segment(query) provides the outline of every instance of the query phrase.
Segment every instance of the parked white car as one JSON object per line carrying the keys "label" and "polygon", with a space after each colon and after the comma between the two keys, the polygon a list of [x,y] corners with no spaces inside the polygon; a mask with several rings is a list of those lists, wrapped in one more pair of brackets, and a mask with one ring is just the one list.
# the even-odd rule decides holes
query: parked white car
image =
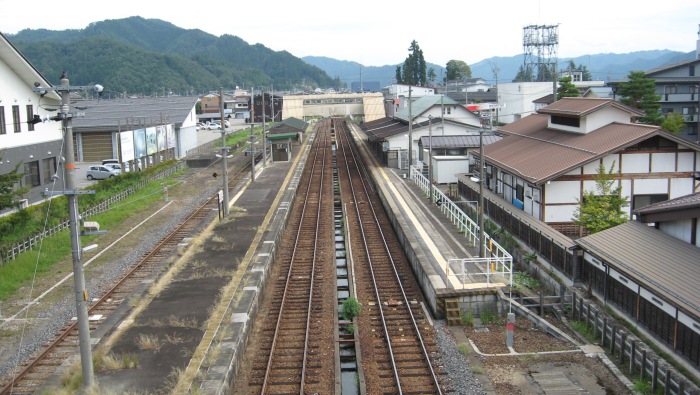
{"label": "parked white car", "polygon": [[118,175],[114,170],[109,167],[105,165],[99,165],[95,166],[90,166],[87,171],[87,180],[93,180],[97,179],[97,180],[110,178]]}
{"label": "parked white car", "polygon": [[122,172],[122,168],[120,164],[113,163],[109,163],[104,165],[105,166],[111,169],[118,175],[120,175]]}
{"label": "parked white car", "polygon": [[220,123],[216,122],[212,122],[208,124],[207,128],[210,130],[222,129]]}

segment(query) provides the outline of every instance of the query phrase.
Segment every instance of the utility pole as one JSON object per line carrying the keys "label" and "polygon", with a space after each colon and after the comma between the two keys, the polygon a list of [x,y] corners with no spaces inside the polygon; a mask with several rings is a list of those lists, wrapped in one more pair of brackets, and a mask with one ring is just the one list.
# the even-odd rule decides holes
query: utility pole
{"label": "utility pole", "polygon": [[251,123],[250,142],[251,165],[251,181],[255,183],[255,152],[254,143],[255,139],[254,130],[254,123]]}
{"label": "utility pole", "polygon": [[409,94],[408,98],[409,112],[408,118],[409,123],[408,128],[409,126],[409,139],[408,144],[409,148],[408,153],[408,177],[411,177],[412,153],[413,140],[412,137],[412,120],[413,122],[412,115],[412,89],[409,84]]}
{"label": "utility pole", "polygon": [[431,203],[435,202],[434,201],[433,191],[433,175],[432,152],[432,127],[431,123],[432,119],[432,115],[428,115],[429,127],[429,156],[428,160],[429,170],[429,198]]}
{"label": "utility pole", "polygon": [[263,168],[267,167],[266,166],[266,149],[267,151],[266,142],[266,122],[265,117],[266,119],[265,102],[265,95],[264,88],[261,90],[262,94],[262,129],[263,151],[263,157],[262,155],[263,163]]}
{"label": "utility pole", "polygon": [[479,167],[479,196],[478,215],[479,237],[479,258],[485,258],[485,245],[484,218],[484,185],[485,181],[484,174],[484,166],[485,162],[484,158],[483,143],[484,124],[485,120],[482,117],[480,130]]}
{"label": "utility pole", "polygon": [[60,92],[61,98],[60,114],[50,119],[61,120],[66,150],[64,162],[65,174],[65,186],[66,190],[53,192],[56,195],[66,195],[68,200],[71,244],[73,264],[74,290],[76,305],[76,312],[79,336],[79,346],[81,361],[83,387],[87,388],[94,384],[94,373],[91,348],[88,311],[87,307],[88,299],[82,262],[82,251],[80,237],[80,220],[77,194],[94,194],[94,191],[78,191],[75,183],[76,171],[74,147],[73,143],[72,120],[70,92],[77,90],[94,90],[100,95],[103,89],[102,85],[86,86],[70,86],[65,70],[60,77],[60,86],[53,88],[44,88],[35,83],[34,91],[43,94],[50,90]]}
{"label": "utility pole", "polygon": [[224,115],[224,91],[223,87],[220,87],[220,113],[221,123],[220,121],[222,140],[221,157],[223,164],[223,194],[224,206],[223,217],[226,218],[229,213],[229,202],[228,179],[227,163],[228,155],[228,148],[226,145],[226,135]]}

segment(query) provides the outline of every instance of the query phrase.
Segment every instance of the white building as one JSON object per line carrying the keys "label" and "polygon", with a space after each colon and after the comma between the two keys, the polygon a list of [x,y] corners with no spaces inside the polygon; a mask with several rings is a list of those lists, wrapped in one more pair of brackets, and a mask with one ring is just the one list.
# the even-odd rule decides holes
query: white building
{"label": "white building", "polygon": [[697,175],[700,170],[700,146],[654,126],[631,123],[634,119],[644,114],[611,99],[564,98],[533,114],[498,129],[507,137],[484,148],[487,165],[487,184],[490,190],[502,196],[504,200],[565,234],[575,236],[579,230],[571,221],[585,190],[595,190],[597,169],[601,163],[608,169],[612,166],[617,185],[621,187],[623,196],[628,196],[630,203],[626,210],[631,219],[633,210],[655,203],[694,193],[700,186]]}
{"label": "white building", "polygon": [[6,174],[14,171],[17,166],[20,173],[25,173],[20,186],[32,187],[26,197],[30,203],[42,198],[41,193],[53,182],[52,177],[57,173],[62,144],[61,122],[49,121],[34,123],[27,122],[38,116],[41,121],[56,115],[60,105],[60,97],[57,93],[48,91],[43,95],[34,91],[35,82],[48,89],[51,85],[4,36],[0,33],[0,78],[2,85],[0,92],[0,159],[0,174]]}
{"label": "white building", "polygon": [[512,83],[497,83],[498,103],[505,106],[498,111],[498,117],[497,121],[502,124],[514,122],[536,112],[534,101],[542,97],[553,93],[554,88],[552,82],[516,82]]}

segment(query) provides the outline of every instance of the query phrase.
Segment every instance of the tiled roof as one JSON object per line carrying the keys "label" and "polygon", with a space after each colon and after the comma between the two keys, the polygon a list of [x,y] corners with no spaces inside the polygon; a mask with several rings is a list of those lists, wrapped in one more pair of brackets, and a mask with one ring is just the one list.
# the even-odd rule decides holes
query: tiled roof
{"label": "tiled roof", "polygon": [[692,208],[700,208],[700,192],[683,196],[673,199],[649,205],[633,211],[634,213],[641,214],[647,214],[670,211],[691,209]]}
{"label": "tiled roof", "polygon": [[500,128],[507,136],[499,141],[485,146],[484,151],[486,159],[507,171],[517,175],[534,184],[539,184],[603,156],[662,133],[665,138],[684,144],[682,139],[665,132],[657,127],[639,124],[612,123],[586,134],[569,133],[547,128],[549,116],[541,114],[534,114]]}
{"label": "tiled roof", "polygon": [[[128,130],[134,127],[149,126],[158,124],[173,123],[179,128],[193,110],[198,98],[194,96],[169,96],[167,97],[155,97],[120,99],[73,101],[73,106],[84,113],[85,117],[74,117],[72,122],[74,129],[86,131],[107,131]],[[85,107],[84,111],[79,109]]]}
{"label": "tiled roof", "polygon": [[646,288],[655,290],[679,306],[696,315],[700,314],[700,293],[696,290],[700,282],[700,248],[694,246],[637,221],[632,221],[576,240],[575,242],[583,248],[608,262],[635,282],[643,284]]}
{"label": "tiled roof", "polygon": [[565,115],[582,117],[600,109],[607,107],[615,107],[626,111],[633,115],[639,116],[643,116],[645,113],[634,108],[625,105],[615,100],[607,98],[563,98],[558,100],[546,107],[536,111],[541,114],[561,115]]}

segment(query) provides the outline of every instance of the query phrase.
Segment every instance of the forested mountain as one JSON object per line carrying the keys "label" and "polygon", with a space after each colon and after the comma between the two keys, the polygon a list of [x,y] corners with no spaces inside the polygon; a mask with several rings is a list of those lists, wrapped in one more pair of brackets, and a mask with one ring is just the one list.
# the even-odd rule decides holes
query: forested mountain
{"label": "forested mountain", "polygon": [[308,64],[285,51],[274,51],[260,44],[250,45],[236,36],[228,35],[217,37],[197,29],[182,29],[162,20],[132,17],[124,19],[96,22],[81,30],[52,31],[43,29],[33,30],[27,29],[5,37],[51,82],[57,85],[63,69],[67,72],[72,85],[102,84],[108,94],[146,95],[170,93],[181,94],[197,94],[218,90],[222,85],[227,91],[236,87],[265,86],[273,85],[277,89],[291,90],[320,87],[342,88],[342,84],[338,79],[334,80],[319,68]]}

